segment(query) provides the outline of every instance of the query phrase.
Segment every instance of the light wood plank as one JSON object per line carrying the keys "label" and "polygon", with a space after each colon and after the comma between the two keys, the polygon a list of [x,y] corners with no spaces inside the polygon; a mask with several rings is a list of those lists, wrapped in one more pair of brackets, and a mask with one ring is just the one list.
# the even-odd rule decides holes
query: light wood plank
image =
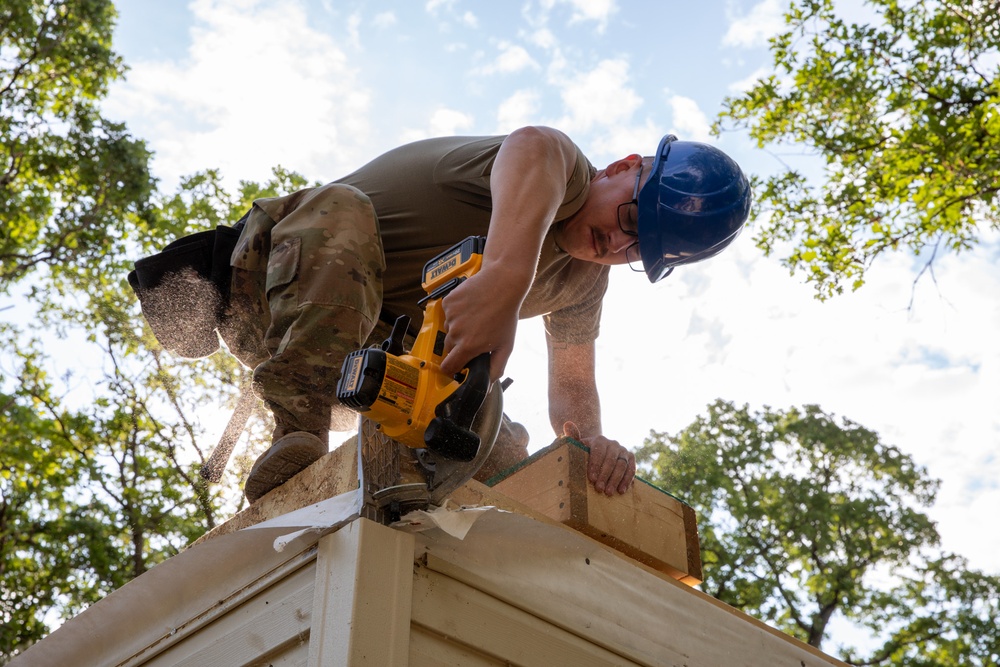
{"label": "light wood plank", "polygon": [[561,452],[557,452],[550,456],[544,456],[534,460],[530,464],[519,467],[517,471],[496,484],[493,488],[514,499],[553,520],[566,523],[573,519],[570,492],[570,481],[569,456]]}
{"label": "light wood plank", "polygon": [[591,642],[642,665],[699,665],[703,667],[772,667],[779,664],[797,667],[842,666],[847,665],[671,578],[637,564],[630,566],[625,557],[570,529],[560,536],[551,526],[522,517],[494,513],[484,515],[461,544],[438,541],[428,544],[423,559],[424,566],[578,636],[586,636]]}
{"label": "light wood plank", "polygon": [[609,496],[597,492],[587,478],[587,452],[567,438],[561,438],[544,450],[540,451],[506,477],[496,483],[493,488],[553,520],[561,522],[643,563],[690,585],[700,583],[702,575],[700,553],[694,512],[687,505],[654,487],[638,479],[625,494]]}
{"label": "light wood plank", "polygon": [[245,667],[307,667],[308,659],[308,643],[297,643],[283,648],[279,652],[269,655],[260,657],[259,659],[250,663]]}
{"label": "light wood plank", "polygon": [[197,539],[192,545],[254,525],[346,492],[358,488],[356,438],[351,438],[284,484],[271,491],[256,502]]}

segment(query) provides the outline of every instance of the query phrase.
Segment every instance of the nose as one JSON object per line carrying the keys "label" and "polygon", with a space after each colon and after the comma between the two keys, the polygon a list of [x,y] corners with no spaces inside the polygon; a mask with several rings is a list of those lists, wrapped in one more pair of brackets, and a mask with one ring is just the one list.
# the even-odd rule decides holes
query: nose
{"label": "nose", "polygon": [[637,240],[634,236],[630,236],[620,229],[615,229],[609,238],[609,248],[613,253],[618,254],[622,253]]}

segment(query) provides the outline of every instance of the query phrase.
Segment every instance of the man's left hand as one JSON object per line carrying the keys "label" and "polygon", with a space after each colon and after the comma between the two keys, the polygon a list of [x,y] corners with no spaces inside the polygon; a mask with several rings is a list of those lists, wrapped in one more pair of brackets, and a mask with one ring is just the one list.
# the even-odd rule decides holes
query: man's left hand
{"label": "man's left hand", "polygon": [[635,477],[636,469],[635,456],[618,442],[599,435],[587,438],[583,438],[577,425],[573,422],[566,421],[563,428],[564,435],[575,439],[586,445],[590,450],[588,466],[588,478],[598,492],[611,497],[614,493],[624,494],[630,487]]}

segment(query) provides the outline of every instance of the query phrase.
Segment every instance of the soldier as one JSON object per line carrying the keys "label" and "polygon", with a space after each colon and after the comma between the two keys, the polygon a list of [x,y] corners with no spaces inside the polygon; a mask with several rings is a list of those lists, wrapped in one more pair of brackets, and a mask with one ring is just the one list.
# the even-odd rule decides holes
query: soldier
{"label": "soldier", "polygon": [[[335,401],[335,389],[344,356],[369,342],[383,340],[396,316],[407,315],[419,326],[420,275],[425,262],[469,235],[487,235],[482,269],[443,299],[447,330],[442,371],[452,375],[479,353],[491,352],[491,377],[499,379],[512,352],[518,319],[543,316],[548,347],[549,411],[552,427],[590,446],[589,479],[600,493],[625,492],[635,476],[635,459],[629,450],[603,434],[595,375],[595,344],[610,265],[629,264],[657,282],[678,266],[712,257],[733,241],[744,225],[750,206],[749,185],[738,165],[715,147],[664,137],[652,158],[631,154],[597,171],[567,135],[547,127],[525,127],[505,136],[437,138],[409,144],[386,153],[346,177],[324,186],[255,202],[233,253],[229,325],[221,331],[231,350],[254,371],[254,389],[272,411],[276,423],[271,447],[256,460],[244,490],[251,503],[327,453],[329,429],[346,430],[357,417]],[[527,454],[524,437],[511,437],[509,421],[494,456],[514,461]]]}

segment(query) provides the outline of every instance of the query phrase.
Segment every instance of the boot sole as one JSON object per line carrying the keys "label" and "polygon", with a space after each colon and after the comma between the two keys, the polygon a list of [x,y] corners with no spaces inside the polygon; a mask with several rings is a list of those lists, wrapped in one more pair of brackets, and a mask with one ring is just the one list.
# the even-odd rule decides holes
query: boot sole
{"label": "boot sole", "polygon": [[300,443],[290,443],[284,446],[277,444],[261,456],[252,469],[244,488],[244,493],[251,504],[275,488],[283,484],[327,454],[325,445],[320,453],[318,443],[301,442]]}

